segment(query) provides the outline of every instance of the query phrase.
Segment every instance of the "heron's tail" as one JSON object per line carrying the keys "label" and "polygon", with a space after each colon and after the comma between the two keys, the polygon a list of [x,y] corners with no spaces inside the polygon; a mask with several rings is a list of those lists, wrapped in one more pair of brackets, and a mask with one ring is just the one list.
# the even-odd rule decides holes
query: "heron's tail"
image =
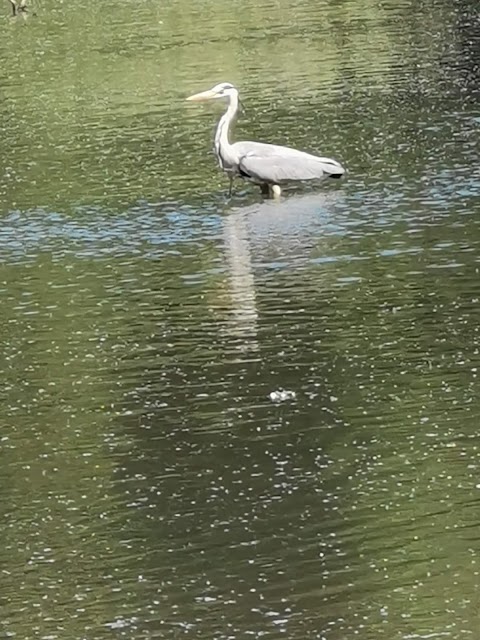
{"label": "heron's tail", "polygon": [[325,174],[332,178],[339,179],[345,172],[344,167],[340,163],[333,159],[329,158],[320,158],[324,166],[323,167]]}

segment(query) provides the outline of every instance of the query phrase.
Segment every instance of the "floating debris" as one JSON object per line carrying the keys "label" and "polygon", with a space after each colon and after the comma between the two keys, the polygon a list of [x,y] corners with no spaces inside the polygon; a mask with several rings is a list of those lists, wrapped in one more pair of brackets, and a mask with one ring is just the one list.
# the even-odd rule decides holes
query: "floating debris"
{"label": "floating debris", "polygon": [[272,391],[269,395],[269,397],[272,402],[278,403],[283,402],[289,400],[296,400],[296,393],[290,390],[278,389],[280,390]]}

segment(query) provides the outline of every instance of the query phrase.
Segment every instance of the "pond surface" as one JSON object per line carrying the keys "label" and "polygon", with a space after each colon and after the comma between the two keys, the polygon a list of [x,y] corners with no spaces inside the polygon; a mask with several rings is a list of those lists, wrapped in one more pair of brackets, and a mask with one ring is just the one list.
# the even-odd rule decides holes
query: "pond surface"
{"label": "pond surface", "polygon": [[[477,0],[243,0],[165,0],[68,3],[32,0],[30,14],[12,19],[7,1],[0,8],[0,176],[1,405],[0,426],[1,637],[22,639],[277,638],[332,640],[477,638],[480,626],[480,321],[479,22]],[[279,202],[263,201],[257,189],[239,182],[232,200],[212,153],[213,130],[222,106],[185,104],[184,97],[223,80],[237,84],[245,106],[234,136],[287,144],[336,158],[349,169],[345,181],[290,188]]]}

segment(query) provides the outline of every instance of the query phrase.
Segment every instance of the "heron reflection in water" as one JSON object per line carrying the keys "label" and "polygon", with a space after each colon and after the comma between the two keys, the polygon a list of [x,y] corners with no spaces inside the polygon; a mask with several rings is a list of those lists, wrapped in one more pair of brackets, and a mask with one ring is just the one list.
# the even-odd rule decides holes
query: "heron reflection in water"
{"label": "heron reflection in water", "polygon": [[[340,224],[347,211],[343,190],[339,189],[334,191],[300,194],[278,201],[269,199],[242,207],[226,207],[222,219],[224,247],[228,286],[224,290],[228,298],[221,305],[222,310],[227,310],[227,321],[222,324],[222,330],[228,338],[226,342],[232,349],[253,354],[259,350],[258,324],[259,320],[258,286],[257,277],[261,280],[265,267],[288,270],[290,274],[303,271],[311,266],[319,252],[329,254],[329,246],[337,242]],[[324,270],[315,276],[317,289],[330,287],[330,271]],[[275,291],[270,291],[270,295],[275,295]]]}
{"label": "heron reflection in water", "polygon": [[206,91],[192,95],[186,100],[199,102],[217,99],[227,99],[228,108],[218,123],[215,136],[215,151],[220,167],[229,176],[230,182],[229,196],[231,195],[234,177],[241,177],[260,186],[263,194],[267,196],[279,196],[281,192],[281,184],[287,181],[302,181],[319,179],[327,177],[339,178],[346,172],[341,164],[333,159],[314,155],[284,146],[248,141],[230,143],[229,138],[230,126],[237,113],[239,100],[238,90],[231,83],[223,82]]}

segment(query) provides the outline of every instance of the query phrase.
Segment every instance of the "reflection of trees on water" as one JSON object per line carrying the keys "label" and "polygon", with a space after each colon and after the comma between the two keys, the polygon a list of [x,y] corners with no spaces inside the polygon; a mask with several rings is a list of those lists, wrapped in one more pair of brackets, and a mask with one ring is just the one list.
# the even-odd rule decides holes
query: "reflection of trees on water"
{"label": "reflection of trees on water", "polygon": [[480,79],[480,19],[478,11],[478,4],[477,0],[466,0],[461,11],[458,12],[458,17],[456,26],[459,34],[459,45],[461,49],[461,54],[462,68],[457,70],[465,77],[465,82],[469,89],[473,91],[478,91]]}

